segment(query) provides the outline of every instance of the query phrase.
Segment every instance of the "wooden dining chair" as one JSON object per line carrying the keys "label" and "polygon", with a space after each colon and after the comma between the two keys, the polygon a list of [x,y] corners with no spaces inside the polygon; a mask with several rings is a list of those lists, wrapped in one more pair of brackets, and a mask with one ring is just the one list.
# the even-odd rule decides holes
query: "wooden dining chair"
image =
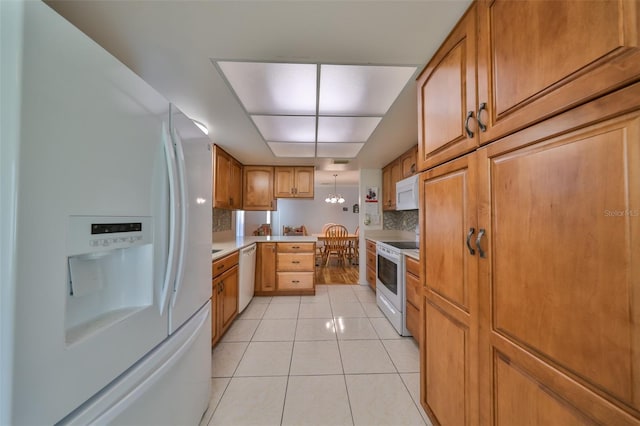
{"label": "wooden dining chair", "polygon": [[346,261],[348,246],[348,229],[342,225],[334,225],[329,227],[328,227],[325,233],[325,243],[323,251],[323,260],[326,266],[328,265],[331,255],[337,256],[339,263],[341,260],[343,265],[346,265]]}
{"label": "wooden dining chair", "polygon": [[[347,256],[349,259],[352,265],[359,265],[359,238],[354,239],[356,240],[349,240],[348,247],[348,252]],[[357,226],[354,233],[355,237],[359,237],[359,230],[359,226]]]}
{"label": "wooden dining chair", "polygon": [[[324,254],[324,246],[325,246],[324,242],[317,241],[316,246],[316,263],[318,267],[320,264],[318,261],[319,258],[322,263],[325,259]],[[334,223],[327,223],[323,225],[321,233],[326,235],[326,230],[330,227],[336,224]]]}

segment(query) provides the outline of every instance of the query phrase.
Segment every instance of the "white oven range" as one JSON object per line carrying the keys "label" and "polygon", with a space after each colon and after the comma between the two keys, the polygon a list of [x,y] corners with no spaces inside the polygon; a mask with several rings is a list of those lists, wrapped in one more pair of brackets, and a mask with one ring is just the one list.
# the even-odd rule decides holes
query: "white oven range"
{"label": "white oven range", "polygon": [[416,242],[400,241],[380,242],[379,240],[376,245],[376,263],[377,267],[376,282],[376,296],[377,304],[396,330],[402,336],[412,336],[406,327],[406,310],[405,273],[404,256],[401,251],[404,249],[418,249]]}

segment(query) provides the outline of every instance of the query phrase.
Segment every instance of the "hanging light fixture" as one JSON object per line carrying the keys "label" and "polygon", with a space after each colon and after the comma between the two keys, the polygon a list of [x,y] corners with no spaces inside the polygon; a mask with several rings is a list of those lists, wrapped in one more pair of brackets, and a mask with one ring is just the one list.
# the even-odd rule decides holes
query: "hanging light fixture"
{"label": "hanging light fixture", "polygon": [[341,204],[345,202],[345,200],[341,195],[337,193],[337,174],[334,174],[334,191],[331,195],[330,193],[325,200],[326,203],[339,203]]}

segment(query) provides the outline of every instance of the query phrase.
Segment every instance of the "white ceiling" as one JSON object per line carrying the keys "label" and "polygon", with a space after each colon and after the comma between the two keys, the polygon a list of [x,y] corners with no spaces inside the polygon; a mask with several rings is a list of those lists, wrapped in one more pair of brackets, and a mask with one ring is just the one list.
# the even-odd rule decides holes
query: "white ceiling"
{"label": "white ceiling", "polygon": [[244,164],[314,164],[318,170],[317,183],[333,182],[333,174],[338,172],[338,185],[356,182],[359,168],[380,168],[417,143],[417,118],[415,81],[412,77],[357,157],[346,164],[334,164],[334,159],[301,158],[297,160],[275,157],[212,62],[216,60],[349,64],[416,65],[420,71],[470,4],[470,0],[354,1],[302,0],[296,1],[140,0],[52,0],[47,3],[127,65],[189,116],[207,125],[210,139],[224,148]]}

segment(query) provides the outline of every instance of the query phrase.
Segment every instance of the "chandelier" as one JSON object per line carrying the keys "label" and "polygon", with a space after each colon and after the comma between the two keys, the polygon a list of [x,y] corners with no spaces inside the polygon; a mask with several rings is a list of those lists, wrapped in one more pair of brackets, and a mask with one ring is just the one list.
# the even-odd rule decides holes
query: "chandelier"
{"label": "chandelier", "polygon": [[345,200],[341,195],[337,193],[337,174],[334,174],[334,192],[329,194],[325,200],[326,203],[339,203],[341,204],[345,202]]}

